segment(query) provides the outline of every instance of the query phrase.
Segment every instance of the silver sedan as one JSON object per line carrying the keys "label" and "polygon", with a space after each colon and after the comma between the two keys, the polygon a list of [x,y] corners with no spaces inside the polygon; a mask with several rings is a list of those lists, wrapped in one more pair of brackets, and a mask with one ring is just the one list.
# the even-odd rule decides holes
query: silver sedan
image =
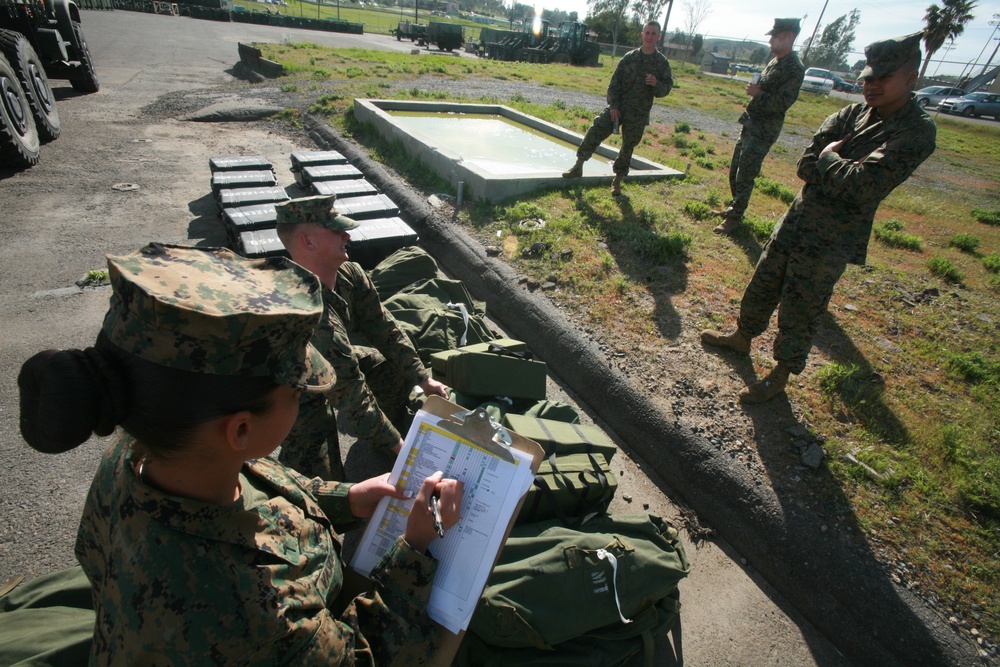
{"label": "silver sedan", "polygon": [[976,92],[968,94],[963,97],[946,99],[939,104],[939,111],[943,113],[958,114],[966,116],[979,117],[984,115],[991,116],[1000,121],[1000,94]]}

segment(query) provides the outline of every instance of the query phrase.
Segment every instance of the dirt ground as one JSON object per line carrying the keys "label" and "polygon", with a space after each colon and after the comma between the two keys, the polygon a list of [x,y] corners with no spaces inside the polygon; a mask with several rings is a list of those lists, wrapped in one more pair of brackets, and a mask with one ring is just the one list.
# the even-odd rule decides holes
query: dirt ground
{"label": "dirt ground", "polygon": [[[352,46],[354,37],[122,12],[99,13],[84,12],[84,27],[103,87],[99,94],[79,96],[64,82],[54,82],[64,135],[43,148],[41,164],[21,172],[0,171],[0,306],[5,317],[0,318],[0,511],[7,520],[0,526],[0,582],[15,574],[29,577],[73,564],[72,546],[79,512],[97,460],[107,441],[96,439],[65,455],[45,456],[30,450],[18,436],[16,375],[21,362],[39,349],[86,347],[93,342],[107,304],[108,288],[78,288],[75,284],[87,270],[103,268],[105,255],[132,251],[150,240],[222,246],[226,240],[209,187],[208,158],[220,155],[265,155],[275,163],[280,185],[292,186],[288,154],[315,146],[302,131],[282,121],[198,123],[180,119],[187,113],[221,103],[251,106],[273,102],[232,75],[237,41],[274,41],[301,32],[297,39]],[[682,584],[683,660],[692,665],[845,665],[850,663],[725,543],[671,499],[670,488],[624,449],[611,466],[621,482],[612,511],[655,513],[694,530],[683,534],[694,571]],[[753,371],[751,364],[705,353],[691,332],[664,350],[637,350],[590,332],[632,382],[642,384],[686,428],[703,435],[776,491],[809,481],[795,433],[785,430],[800,422],[790,406],[763,416],[746,414],[732,401]],[[378,467],[360,447],[346,451],[349,474],[359,476]],[[550,398],[573,401],[572,394],[550,382]],[[769,356],[762,341],[753,356],[758,362]],[[845,525],[845,540],[854,539]]]}

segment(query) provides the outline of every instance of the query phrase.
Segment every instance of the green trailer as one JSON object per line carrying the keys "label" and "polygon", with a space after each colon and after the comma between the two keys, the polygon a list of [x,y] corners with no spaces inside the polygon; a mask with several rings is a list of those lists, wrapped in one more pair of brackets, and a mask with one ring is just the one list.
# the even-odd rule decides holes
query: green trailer
{"label": "green trailer", "polygon": [[463,46],[465,41],[464,36],[464,26],[459,24],[431,21],[427,27],[427,46],[435,45],[439,50],[448,51],[452,51]]}
{"label": "green trailer", "polygon": [[58,138],[60,131],[60,121],[48,78],[68,79],[74,89],[83,92],[97,92],[99,84],[82,30],[80,9],[76,3],[65,0],[0,0],[0,165],[18,168],[32,167],[39,160],[40,144]]}

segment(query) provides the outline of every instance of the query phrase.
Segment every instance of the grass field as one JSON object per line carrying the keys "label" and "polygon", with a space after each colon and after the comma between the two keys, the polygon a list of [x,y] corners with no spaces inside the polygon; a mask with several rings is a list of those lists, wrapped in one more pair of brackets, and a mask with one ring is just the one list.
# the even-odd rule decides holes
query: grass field
{"label": "grass field", "polygon": [[[313,18],[334,19],[363,24],[366,33],[381,34],[387,35],[403,21],[425,24],[432,20],[461,24],[465,26],[466,39],[477,38],[484,24],[450,17],[433,16],[430,11],[420,10],[417,14],[412,7],[404,10],[363,6],[345,0],[339,4],[334,0],[323,0],[323,4],[301,2],[297,0],[288,0],[288,7],[276,6],[253,0],[241,0],[234,3],[242,6],[249,11],[279,11],[283,15]],[[507,23],[494,27],[507,28]]]}
{"label": "grass field", "polygon": [[[806,493],[810,506],[834,522],[853,521],[898,581],[951,610],[993,639],[1000,637],[1000,402],[1000,123],[976,124],[938,117],[938,149],[910,180],[890,195],[879,210],[866,267],[850,267],[838,286],[823,326],[833,336],[813,351],[809,367],[788,394],[825,441],[826,465]],[[463,211],[459,219],[473,231],[499,231],[509,261],[522,273],[541,280],[559,275],[559,303],[591,326],[614,330],[622,352],[660,346],[681,334],[664,328],[650,304],[667,296],[688,327],[729,325],[763,242],[800,185],[795,175],[796,153],[777,144],[766,161],[746,220],[733,239],[712,235],[709,212],[728,198],[728,163],[744,102],[743,83],[674,67],[682,86],[658,104],[730,121],[732,130],[712,133],[695,121],[650,125],[637,154],[688,172],[684,180],[642,185],[626,183],[627,207],[610,198],[606,185],[573,193],[557,189],[499,205],[476,204]],[[588,69],[362,51],[323,51],[310,45],[261,45],[267,57],[283,63],[290,72],[285,89],[316,93],[313,110],[328,114],[331,123],[356,137],[418,185],[439,191],[447,185],[352,120],[352,98],[389,95],[387,84],[427,75],[451,78],[488,77],[603,95],[610,67]],[[799,100],[788,113],[785,131],[807,139],[824,118],[845,104],[841,99],[808,96]],[[581,133],[586,129],[595,110],[561,104],[538,106],[517,95],[501,102]],[[556,258],[523,259],[516,249],[537,240],[572,252],[572,262]],[[531,216],[547,220],[544,229],[523,230],[516,222]],[[423,90],[403,86],[398,97],[425,98]]]}

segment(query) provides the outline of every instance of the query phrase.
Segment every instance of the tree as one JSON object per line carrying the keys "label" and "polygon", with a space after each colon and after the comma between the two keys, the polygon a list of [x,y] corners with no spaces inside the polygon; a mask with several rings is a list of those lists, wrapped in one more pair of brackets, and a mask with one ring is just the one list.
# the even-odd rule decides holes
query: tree
{"label": "tree", "polygon": [[682,7],[684,14],[684,22],[685,30],[689,36],[688,47],[688,54],[693,56],[693,38],[700,26],[712,11],[711,4],[711,0],[683,0]]}
{"label": "tree", "polygon": [[805,44],[803,50],[803,60],[808,60],[808,65],[837,70],[847,70],[846,56],[850,53],[855,37],[855,30],[860,21],[860,10],[854,9],[849,14],[841,16],[824,28],[819,40],[814,44],[811,37]]}
{"label": "tree", "polygon": [[660,21],[660,17],[665,7],[672,0],[635,0],[632,9],[633,14],[638,21],[644,24],[646,21],[653,20]]}
{"label": "tree", "polygon": [[763,64],[768,60],[770,53],[769,49],[764,47],[760,47],[753,51],[753,52],[749,59],[752,64]]}
{"label": "tree", "polygon": [[935,4],[928,6],[925,15],[925,27],[923,39],[926,51],[926,55],[920,71],[920,79],[923,79],[926,69],[933,54],[941,48],[946,40],[952,41],[963,33],[965,25],[974,18],[972,11],[977,4],[975,0],[942,0],[942,8]]}
{"label": "tree", "polygon": [[609,14],[607,23],[613,45],[613,51],[612,55],[616,57],[619,38],[626,28],[627,20],[626,14],[629,7],[629,0],[588,0],[588,4],[591,16],[597,18],[603,14]]}
{"label": "tree", "polygon": [[693,60],[697,58],[701,51],[703,47],[704,39],[702,35],[699,34],[694,36],[691,44],[690,55]]}
{"label": "tree", "polygon": [[859,72],[864,69],[867,63],[865,59],[860,59],[856,61],[851,69],[852,72]]}

